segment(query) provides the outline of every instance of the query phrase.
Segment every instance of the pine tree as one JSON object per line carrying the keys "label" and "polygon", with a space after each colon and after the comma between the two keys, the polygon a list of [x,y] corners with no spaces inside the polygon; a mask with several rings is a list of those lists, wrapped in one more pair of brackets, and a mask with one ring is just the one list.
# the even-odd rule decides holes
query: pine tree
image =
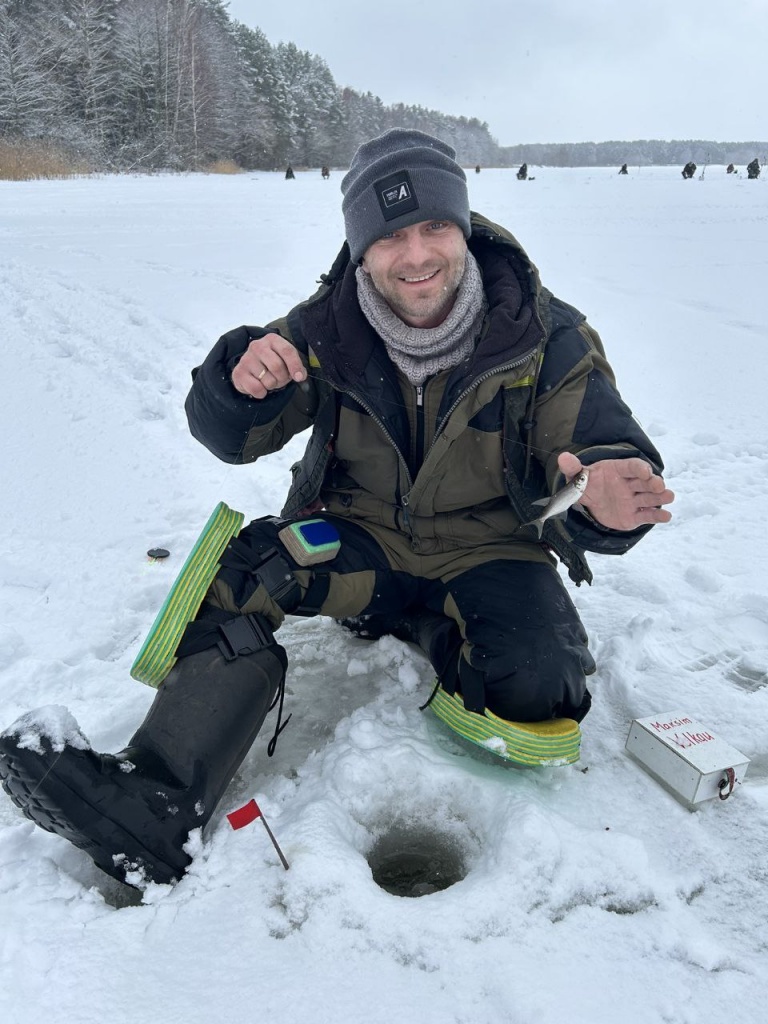
{"label": "pine tree", "polygon": [[276,166],[276,151],[279,147],[278,139],[282,130],[278,112],[280,87],[272,48],[262,31],[235,22],[233,31],[237,60],[237,86],[233,114],[236,119],[238,131],[233,153],[238,163],[247,168]]}
{"label": "pine tree", "polygon": [[45,136],[55,122],[59,107],[55,85],[49,73],[50,57],[45,47],[36,42],[34,30],[35,16],[32,10],[27,11],[25,20],[18,0],[0,0],[0,135],[11,138],[37,138]]}
{"label": "pine tree", "polygon": [[91,146],[102,159],[106,158],[113,147],[121,117],[114,30],[118,0],[70,0],[63,8],[67,21],[61,25],[61,62],[69,71],[71,112],[80,124]]}

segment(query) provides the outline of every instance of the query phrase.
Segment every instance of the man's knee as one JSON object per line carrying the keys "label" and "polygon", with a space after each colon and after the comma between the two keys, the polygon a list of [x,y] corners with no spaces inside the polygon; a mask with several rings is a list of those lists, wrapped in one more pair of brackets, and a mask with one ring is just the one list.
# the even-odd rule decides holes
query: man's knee
{"label": "man's knee", "polygon": [[588,649],[588,638],[577,612],[557,572],[548,564],[520,561],[516,562],[496,562],[480,566],[451,583],[452,594],[464,620],[466,645],[463,657],[483,679],[482,688],[474,678],[466,680],[476,701],[501,717],[515,721],[541,721],[555,717],[583,717],[588,707],[586,677],[595,671],[595,664]]}
{"label": "man's knee", "polygon": [[239,535],[231,540],[220,559],[220,568],[206,595],[206,603],[230,613],[243,615],[254,614],[263,615],[275,629],[280,627],[287,612],[293,611],[301,599],[301,589],[295,577],[295,564],[278,540],[276,520],[265,519],[255,521],[244,528]]}
{"label": "man's knee", "polygon": [[482,660],[485,679],[485,702],[488,709],[498,716],[511,721],[542,721],[557,717],[566,717],[581,720],[589,709],[591,701],[587,688],[586,677],[595,671],[595,663],[586,646],[586,640],[572,638],[546,644],[518,645],[505,656]]}
{"label": "man's knee", "polygon": [[585,716],[591,704],[591,700],[585,678],[565,680],[561,677],[554,679],[544,679],[540,675],[531,673],[528,679],[517,674],[486,685],[486,705],[489,711],[508,721],[531,722],[545,721],[554,718],[569,718],[580,720]]}

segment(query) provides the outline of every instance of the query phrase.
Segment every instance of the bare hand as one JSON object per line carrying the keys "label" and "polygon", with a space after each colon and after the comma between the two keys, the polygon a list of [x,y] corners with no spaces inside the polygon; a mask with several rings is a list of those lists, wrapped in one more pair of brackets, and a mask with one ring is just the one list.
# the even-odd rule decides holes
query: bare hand
{"label": "bare hand", "polygon": [[232,372],[232,383],[236,390],[255,399],[263,399],[270,392],[284,387],[292,381],[300,382],[306,380],[306,372],[298,352],[295,347],[279,335],[271,333],[252,341]]}
{"label": "bare hand", "polygon": [[[642,525],[668,522],[672,517],[670,512],[660,507],[672,503],[675,496],[665,485],[663,478],[655,474],[651,466],[641,458],[632,458],[598,461],[588,466],[589,472],[588,486],[579,502],[602,526],[621,531],[630,531]],[[558,456],[559,468],[569,480],[583,468],[578,456],[565,452]]]}

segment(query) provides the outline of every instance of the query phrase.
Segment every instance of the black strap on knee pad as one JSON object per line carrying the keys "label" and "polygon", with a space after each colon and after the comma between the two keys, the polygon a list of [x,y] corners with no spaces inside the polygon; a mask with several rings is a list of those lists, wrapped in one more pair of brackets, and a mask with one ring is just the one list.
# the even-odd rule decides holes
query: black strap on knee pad
{"label": "black strap on knee pad", "polygon": [[175,652],[176,658],[182,658],[216,646],[228,662],[238,657],[254,653],[258,650],[275,645],[273,632],[268,622],[263,616],[254,614],[233,616],[230,612],[206,605],[200,616],[188,625]]}
{"label": "black strap on knee pad", "polygon": [[291,613],[298,616],[313,616],[318,614],[329,593],[331,577],[328,571],[319,567],[313,567],[313,577],[307,590],[300,602]]}
{"label": "black strap on knee pad", "polygon": [[451,697],[458,689],[461,694],[465,710],[474,713],[483,714],[485,710],[485,674],[471,665],[459,655],[457,663],[441,676],[439,676],[429,697],[419,710],[424,710],[429,706],[441,687]]}
{"label": "black strap on knee pad", "polygon": [[462,695],[465,710],[483,715],[485,708],[485,674],[472,666],[461,656],[458,667],[458,686]]}
{"label": "black strap on knee pad", "polygon": [[[312,565],[310,585],[302,599],[302,590],[293,574],[295,570],[278,547],[267,542],[248,544],[234,537],[229,543],[220,560],[219,578],[231,587],[236,596],[244,575],[254,578],[257,584],[263,584],[270,595],[284,612],[300,616],[313,616],[317,614],[328,596],[331,577],[329,571],[320,565]],[[245,605],[250,594],[240,594],[240,604]],[[279,524],[284,521],[271,517],[264,517],[271,522]]]}
{"label": "black strap on knee pad", "polygon": [[437,679],[434,688],[427,701],[419,709],[424,710],[433,700],[439,688],[443,689],[447,694],[452,696],[458,689],[461,694],[465,710],[474,713],[483,714],[485,709],[485,678],[484,673],[473,667],[460,656],[458,660],[457,668],[445,673]]}
{"label": "black strap on knee pad", "polygon": [[227,570],[232,570],[235,577],[245,574],[254,577],[258,583],[262,584],[283,611],[291,612],[301,598],[301,589],[293,575],[293,569],[285,558],[274,545],[266,545],[253,548],[237,538],[232,538],[220,559],[221,570],[218,575],[236,591],[238,587],[238,580],[230,578]]}
{"label": "black strap on knee pad", "polygon": [[226,661],[231,661],[238,657],[252,654],[261,649],[274,645],[274,636],[270,626],[264,617],[250,614],[233,618],[217,627],[220,635],[216,644]]}

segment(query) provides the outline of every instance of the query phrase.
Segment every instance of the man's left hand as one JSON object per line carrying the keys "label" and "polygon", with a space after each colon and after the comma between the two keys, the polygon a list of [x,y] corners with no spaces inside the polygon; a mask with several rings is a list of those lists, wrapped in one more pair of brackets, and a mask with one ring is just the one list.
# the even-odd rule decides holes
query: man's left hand
{"label": "man's left hand", "polygon": [[563,452],[558,457],[558,466],[569,481],[584,468],[589,470],[587,487],[578,504],[582,505],[594,519],[607,528],[623,531],[631,531],[642,525],[668,522],[672,517],[670,512],[661,507],[674,502],[674,493],[666,487],[663,478],[656,474],[648,463],[638,457],[610,460],[602,460],[585,467],[573,453]]}

